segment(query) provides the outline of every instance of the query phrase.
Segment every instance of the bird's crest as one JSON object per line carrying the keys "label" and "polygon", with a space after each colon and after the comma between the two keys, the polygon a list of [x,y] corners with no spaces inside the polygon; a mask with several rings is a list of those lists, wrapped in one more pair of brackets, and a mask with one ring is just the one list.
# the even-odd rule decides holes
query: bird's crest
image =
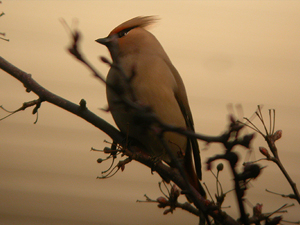
{"label": "bird's crest", "polygon": [[143,16],[140,16],[133,18],[121,24],[115,28],[110,32],[109,36],[115,34],[116,34],[123,30],[132,29],[139,27],[142,28],[146,27],[154,23],[158,20],[158,17],[154,16],[147,16],[141,17]]}

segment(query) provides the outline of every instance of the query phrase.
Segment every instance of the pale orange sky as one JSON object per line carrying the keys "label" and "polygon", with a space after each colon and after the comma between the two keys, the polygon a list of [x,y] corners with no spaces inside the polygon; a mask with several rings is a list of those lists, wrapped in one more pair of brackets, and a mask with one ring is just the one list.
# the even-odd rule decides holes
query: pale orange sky
{"label": "pale orange sky", "polygon": [[[104,86],[92,77],[89,71],[66,52],[70,40],[58,18],[64,18],[70,25],[73,18],[77,18],[83,36],[82,49],[91,62],[105,75],[109,69],[98,60],[99,55],[110,56],[105,48],[94,42],[97,38],[106,36],[115,26],[133,17],[141,15],[157,15],[161,20],[149,30],[158,38],[181,75],[185,83],[197,130],[201,133],[219,135],[227,125],[227,104],[242,104],[245,116],[251,117],[258,104],[264,104],[264,118],[268,118],[267,108],[276,108],[276,129],[283,129],[283,137],[278,143],[279,153],[286,168],[296,183],[300,184],[299,165],[298,160],[300,156],[298,137],[300,130],[300,92],[299,88],[300,82],[300,1],[2,1],[0,8],[6,15],[0,18],[0,32],[5,32],[10,42],[0,41],[1,56],[26,72],[31,73],[34,79],[51,91],[76,103],[85,98],[89,109],[113,123],[110,115],[100,110],[106,103]],[[104,156],[99,153],[89,151],[90,147],[104,148],[103,140],[108,139],[104,134],[82,120],[47,103],[40,108],[38,124],[33,125],[35,118],[29,109],[0,122],[0,189],[0,224],[168,224],[197,223],[197,218],[177,209],[173,215],[162,216],[163,211],[153,204],[135,203],[146,194],[154,199],[161,195],[156,184],[161,179],[156,175],[151,175],[150,170],[136,162],[129,164],[124,171],[107,180],[95,180],[109,164],[96,164],[96,159]],[[290,208],[284,219],[299,221],[299,207],[295,201],[267,194],[265,188],[284,194],[291,194],[291,189],[275,165],[262,161],[262,165],[268,166],[248,192],[247,199],[253,204],[264,203],[264,213],[274,210],[286,203],[295,203],[296,207]],[[10,110],[20,107],[22,103],[36,98],[35,94],[27,94],[19,82],[0,70],[0,104]],[[267,146],[258,135],[253,144],[252,160],[261,158],[258,146]],[[227,195],[225,206],[232,206],[225,211],[237,217],[233,193]],[[214,177],[206,171],[203,179],[214,195],[215,187]],[[209,150],[201,152],[202,160],[221,151],[220,146],[212,145]],[[221,181],[226,192],[232,184],[225,170]],[[243,160],[246,151],[238,148]],[[1,118],[7,114],[0,111]],[[253,121],[258,125],[258,118]]]}

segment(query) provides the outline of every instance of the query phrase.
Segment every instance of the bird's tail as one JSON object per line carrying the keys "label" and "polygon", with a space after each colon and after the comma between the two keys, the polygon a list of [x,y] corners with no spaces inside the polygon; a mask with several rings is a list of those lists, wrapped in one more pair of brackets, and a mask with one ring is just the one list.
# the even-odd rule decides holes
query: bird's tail
{"label": "bird's tail", "polygon": [[193,164],[192,152],[191,148],[187,148],[190,150],[186,151],[186,152],[184,160],[184,167],[188,178],[191,185],[205,198],[206,198],[206,193],[202,185],[199,180],[198,176],[196,173],[194,163]]}

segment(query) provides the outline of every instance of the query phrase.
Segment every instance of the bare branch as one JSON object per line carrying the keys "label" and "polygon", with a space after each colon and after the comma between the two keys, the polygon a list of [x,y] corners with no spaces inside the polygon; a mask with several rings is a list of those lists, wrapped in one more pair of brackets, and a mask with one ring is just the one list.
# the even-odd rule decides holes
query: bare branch
{"label": "bare branch", "polygon": [[49,91],[36,82],[32,77],[32,76],[14,66],[1,57],[0,58],[0,68],[8,73],[23,83],[25,87],[33,92],[39,96],[40,101],[44,102],[48,102],[55,105],[80,117],[101,130],[111,137],[111,138],[119,143],[121,143],[124,137],[117,129],[108,123],[104,120],[93,113],[86,108],[82,108],[81,106],[71,102]]}
{"label": "bare branch", "polygon": [[[253,129],[257,132],[263,136],[268,145],[271,152],[272,152],[273,156],[270,155],[266,148],[262,147],[259,148],[260,152],[267,157],[264,159],[274,162],[279,168],[286,178],[292,188],[294,195],[289,195],[291,196],[298,201],[299,205],[300,203],[300,195],[295,182],[292,179],[281,162],[275,142],[280,139],[282,135],[282,131],[278,130],[274,133],[275,127],[275,111],[274,109],[270,110],[269,111],[270,130],[268,131],[264,122],[260,106],[258,106],[258,109],[256,113],[264,127],[266,133],[265,134],[260,131],[253,123],[248,120],[250,119],[246,119],[252,126],[247,125],[249,127]],[[240,123],[244,125],[246,125],[246,124],[242,122],[238,121]],[[273,112],[273,117],[272,115]]]}

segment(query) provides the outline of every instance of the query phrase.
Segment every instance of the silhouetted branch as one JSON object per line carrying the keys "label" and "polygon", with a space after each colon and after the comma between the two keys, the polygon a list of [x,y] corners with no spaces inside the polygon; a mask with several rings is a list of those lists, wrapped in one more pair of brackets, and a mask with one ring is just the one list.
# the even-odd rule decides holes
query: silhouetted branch
{"label": "silhouetted branch", "polygon": [[270,155],[268,150],[267,149],[263,147],[259,147],[260,152],[265,156],[266,156],[265,160],[271,161],[275,163],[280,169],[288,181],[294,193],[294,195],[290,194],[291,195],[288,195],[297,200],[300,205],[300,195],[295,182],[292,179],[286,170],[281,161],[279,157],[278,150],[276,146],[275,142],[280,139],[282,135],[282,131],[280,129],[275,132],[275,110],[270,108],[269,113],[269,120],[270,124],[269,131],[266,127],[261,110],[261,106],[260,108],[259,104],[257,109],[256,114],[263,125],[265,132],[266,133],[264,133],[257,128],[249,119],[245,118],[244,118],[249,124],[238,121],[239,123],[244,125],[254,130],[263,136],[268,145],[271,152],[273,156]]}
{"label": "silhouetted branch", "polygon": [[39,101],[35,102],[36,104],[26,104],[21,107],[22,110],[24,110],[28,107],[35,105],[39,102],[43,104],[43,102],[48,102],[68,111],[82,118],[91,124],[103,131],[108,135],[114,140],[121,142],[124,138],[122,134],[114,127],[101,118],[96,115],[86,108],[86,107],[78,105],[67,100],[49,91],[43,87],[34,80],[31,75],[19,69],[11,64],[1,57],[0,58],[0,68],[8,73],[17,79],[22,83],[23,83],[25,87],[27,92],[31,91],[39,96]]}
{"label": "silhouetted branch", "polygon": [[187,202],[183,203],[180,203],[176,201],[174,202],[170,201],[170,198],[160,197],[159,197],[155,200],[150,199],[147,195],[144,195],[146,199],[147,200],[138,200],[136,201],[141,203],[143,202],[147,202],[158,203],[158,207],[161,208],[163,208],[170,207],[164,211],[164,214],[168,214],[169,212],[173,213],[173,209],[174,210],[177,208],[181,208],[181,209],[186,211],[197,216],[199,215],[199,210],[191,205],[191,204]]}

